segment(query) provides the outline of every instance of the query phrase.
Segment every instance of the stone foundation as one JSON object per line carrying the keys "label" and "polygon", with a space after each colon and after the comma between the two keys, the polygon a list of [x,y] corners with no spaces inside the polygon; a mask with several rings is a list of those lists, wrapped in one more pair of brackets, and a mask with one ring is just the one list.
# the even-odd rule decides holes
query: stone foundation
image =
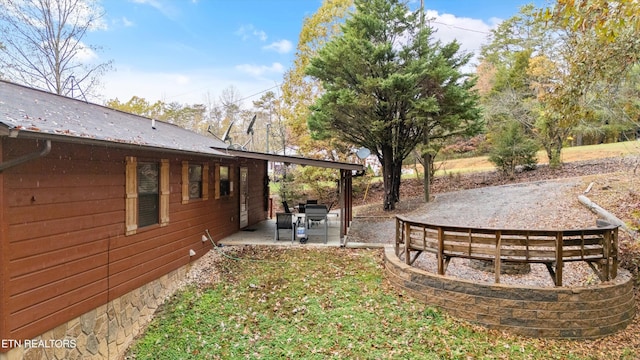
{"label": "stone foundation", "polygon": [[21,345],[5,353],[0,353],[0,360],[38,359],[57,360],[90,359],[121,359],[134,338],[143,331],[152,318],[155,311],[168,298],[183,286],[185,276],[192,264],[188,264],[156,280],[126,294],[74,319],[31,340],[21,340]]}
{"label": "stone foundation", "polygon": [[617,277],[609,282],[587,287],[556,287],[552,288],[538,287],[522,287],[500,284],[484,284],[435,274],[407,265],[396,256],[393,246],[385,246],[384,259],[387,277],[394,286],[425,303],[442,309],[451,315],[490,328],[530,337],[582,339],[602,337],[623,329],[633,320],[636,310],[634,299],[632,276],[628,271],[619,268]]}

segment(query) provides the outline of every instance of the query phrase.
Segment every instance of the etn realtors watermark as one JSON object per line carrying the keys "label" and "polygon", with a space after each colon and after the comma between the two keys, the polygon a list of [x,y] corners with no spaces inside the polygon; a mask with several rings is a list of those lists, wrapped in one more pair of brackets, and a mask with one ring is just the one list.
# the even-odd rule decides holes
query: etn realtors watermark
{"label": "etn realtors watermark", "polygon": [[0,339],[0,348],[5,349],[21,347],[26,349],[33,348],[62,348],[71,349],[76,348],[78,342],[74,339],[48,339],[47,340],[41,339]]}

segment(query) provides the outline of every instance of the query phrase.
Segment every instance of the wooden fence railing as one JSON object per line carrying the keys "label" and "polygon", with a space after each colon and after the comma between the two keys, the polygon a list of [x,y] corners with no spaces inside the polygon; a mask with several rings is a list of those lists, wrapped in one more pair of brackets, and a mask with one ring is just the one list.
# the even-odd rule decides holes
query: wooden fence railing
{"label": "wooden fence railing", "polygon": [[411,265],[423,251],[433,253],[437,256],[437,270],[439,275],[445,275],[450,260],[455,257],[490,261],[494,261],[495,283],[499,283],[502,262],[523,263],[540,263],[545,264],[556,286],[562,286],[562,277],[563,263],[574,261],[586,261],[602,281],[609,281],[617,276],[618,257],[618,226],[612,226],[572,230],[526,230],[475,228],[437,225],[416,221],[400,216],[396,216],[396,229],[395,252],[398,257],[404,256],[406,264]]}

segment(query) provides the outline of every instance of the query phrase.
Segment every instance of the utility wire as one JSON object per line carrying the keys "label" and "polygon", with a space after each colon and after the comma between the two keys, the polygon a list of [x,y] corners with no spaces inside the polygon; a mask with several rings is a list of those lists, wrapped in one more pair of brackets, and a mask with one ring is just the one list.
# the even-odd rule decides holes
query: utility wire
{"label": "utility wire", "polygon": [[489,32],[478,30],[460,27],[455,25],[448,24],[436,21],[430,21],[430,23],[432,23],[446,26],[448,27],[466,31],[478,33],[488,35],[492,34]]}

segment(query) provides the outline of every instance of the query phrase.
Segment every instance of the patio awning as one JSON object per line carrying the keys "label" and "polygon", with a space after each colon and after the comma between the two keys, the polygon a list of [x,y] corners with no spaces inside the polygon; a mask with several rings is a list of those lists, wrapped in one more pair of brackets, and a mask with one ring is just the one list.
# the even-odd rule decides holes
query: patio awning
{"label": "patio awning", "polygon": [[296,156],[291,156],[247,151],[227,149],[225,150],[217,148],[217,150],[233,156],[265,160],[273,162],[278,162],[319,167],[345,170],[360,171],[365,169],[364,165],[358,164],[315,159]]}
{"label": "patio awning", "polygon": [[325,160],[321,160],[301,157],[262,153],[248,151],[227,149],[215,149],[233,156],[277,162],[307,166],[312,166],[325,168],[340,169],[340,180],[338,188],[339,196],[341,221],[340,234],[341,239],[343,239],[353,218],[353,202],[352,185],[353,171],[365,171],[365,165]]}

